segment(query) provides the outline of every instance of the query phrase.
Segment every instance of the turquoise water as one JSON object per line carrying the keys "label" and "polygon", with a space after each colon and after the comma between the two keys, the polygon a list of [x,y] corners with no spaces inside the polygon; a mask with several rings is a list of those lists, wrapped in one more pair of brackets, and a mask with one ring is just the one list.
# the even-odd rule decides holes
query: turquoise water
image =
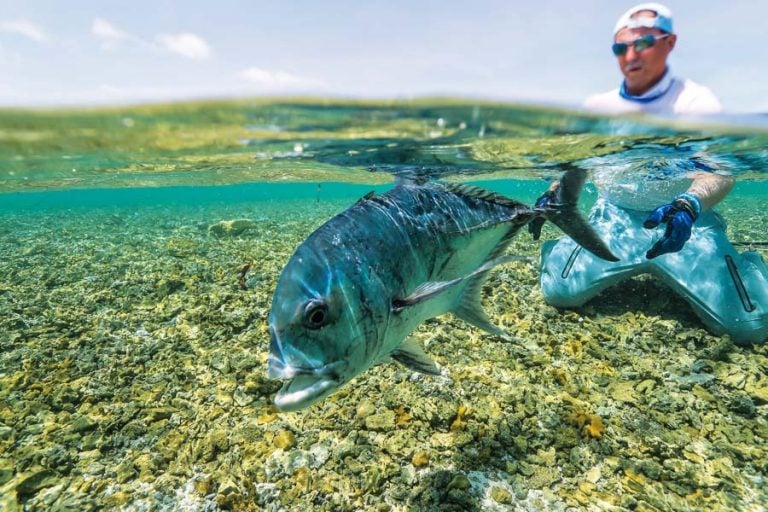
{"label": "turquoise water", "polygon": [[[0,204],[0,215],[69,212],[81,212],[111,210],[117,211],[152,207],[183,208],[227,207],[234,210],[238,206],[267,203],[278,208],[281,202],[286,202],[286,214],[291,214],[290,208],[306,209],[304,205],[334,204],[338,208],[344,208],[369,192],[383,193],[394,185],[368,185],[332,182],[311,182],[307,183],[246,183],[237,185],[134,188],[57,190],[42,192],[5,193]],[[768,181],[737,181],[732,191],[718,206],[718,210],[729,223],[732,241],[738,244],[758,243],[754,247],[761,251],[766,245],[767,240],[762,228],[768,220],[763,208],[768,197]],[[547,186],[547,181],[527,179],[469,180],[468,183],[514,198],[531,205]],[[588,183],[582,194],[581,207],[586,212],[597,197],[595,187]]]}
{"label": "turquoise water", "polygon": [[[470,182],[531,204],[564,168],[616,169],[630,178],[649,160],[685,171],[699,158],[736,176],[736,187],[719,206],[732,240],[765,255],[768,229],[768,139],[762,122],[701,124],[598,117],[531,107],[450,102],[417,103],[249,102],[245,101],[78,111],[0,111],[0,510],[734,510],[762,510],[768,507],[768,349],[737,346],[707,331],[684,301],[652,279],[641,277],[613,288],[578,310],[558,310],[545,304],[537,283],[540,244],[521,232],[509,250],[532,259],[495,270],[483,290],[483,304],[491,319],[520,341],[512,344],[488,335],[448,315],[426,322],[414,334],[445,371],[439,378],[419,377],[393,364],[378,365],[323,402],[299,413],[278,414],[271,402],[280,384],[266,378],[267,318],[277,278],[294,249],[317,227],[370,191],[385,192],[400,178]],[[238,218],[249,222],[243,231],[222,235],[213,227]],[[587,185],[580,205],[586,212],[596,197],[595,186]],[[553,239],[561,234],[547,223],[542,238]]]}

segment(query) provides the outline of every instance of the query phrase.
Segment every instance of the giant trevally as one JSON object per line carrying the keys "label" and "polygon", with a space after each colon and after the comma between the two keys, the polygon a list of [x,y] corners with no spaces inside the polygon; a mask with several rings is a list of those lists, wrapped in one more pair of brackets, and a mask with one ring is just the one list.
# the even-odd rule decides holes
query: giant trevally
{"label": "giant trevally", "polygon": [[544,207],[532,208],[498,194],[467,185],[431,183],[400,183],[382,195],[370,194],[314,231],[296,250],[279,277],[269,316],[270,347],[268,378],[287,380],[274,398],[279,411],[296,411],[319,401],[368,368],[389,357],[417,371],[438,375],[439,369],[415,341],[406,338],[422,321],[448,312],[494,335],[507,336],[500,328],[492,324],[480,306],[480,290],[489,270],[516,257],[503,254],[513,236],[532,219],[549,219],[585,248],[603,259],[617,260],[579,212],[576,204],[587,172],[575,168],[564,173],[556,198]]}

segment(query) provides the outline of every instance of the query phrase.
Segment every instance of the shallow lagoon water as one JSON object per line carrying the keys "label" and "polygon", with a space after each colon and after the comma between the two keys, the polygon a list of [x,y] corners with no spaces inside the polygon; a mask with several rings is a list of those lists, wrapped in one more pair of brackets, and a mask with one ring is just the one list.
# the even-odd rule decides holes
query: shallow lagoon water
{"label": "shallow lagoon water", "polygon": [[[727,338],[709,335],[686,304],[652,279],[638,278],[609,291],[578,310],[560,311],[545,304],[536,281],[539,244],[522,233],[509,250],[535,259],[498,268],[484,287],[484,304],[492,320],[522,341],[508,344],[446,315],[423,324],[415,333],[446,372],[439,378],[419,376],[393,364],[378,366],[316,406],[297,413],[277,414],[270,402],[280,384],[266,379],[267,315],[278,274],[294,249],[311,231],[370,190],[386,191],[395,175],[471,181],[531,204],[563,166],[659,158],[684,158],[704,151],[726,161],[737,176],[736,190],[717,208],[729,222],[729,236],[763,253],[768,228],[765,135],[758,130],[600,118],[533,108],[447,102],[374,104],[311,102],[221,102],[89,111],[0,113],[0,255],[0,510],[221,510],[763,510],[768,504],[765,479],[768,474],[768,350],[764,347],[734,347]],[[249,219],[248,228],[236,233],[210,231],[210,226],[232,219]],[[544,239],[560,236],[554,228],[545,226]],[[583,197],[585,210],[595,196],[590,188]]]}

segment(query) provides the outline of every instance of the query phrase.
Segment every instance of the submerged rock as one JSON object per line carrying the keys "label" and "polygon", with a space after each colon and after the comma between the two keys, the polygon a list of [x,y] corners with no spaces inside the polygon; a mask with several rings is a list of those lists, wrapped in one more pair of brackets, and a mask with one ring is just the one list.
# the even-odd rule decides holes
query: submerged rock
{"label": "submerged rock", "polygon": [[254,230],[258,227],[257,223],[249,219],[232,219],[218,222],[208,227],[208,233],[219,238],[230,237],[235,237],[240,235],[249,230]]}

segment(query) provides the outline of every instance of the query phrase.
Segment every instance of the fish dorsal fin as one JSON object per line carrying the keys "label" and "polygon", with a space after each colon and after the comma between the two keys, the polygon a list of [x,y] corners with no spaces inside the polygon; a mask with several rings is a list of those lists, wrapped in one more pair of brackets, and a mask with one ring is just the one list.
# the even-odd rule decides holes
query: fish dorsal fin
{"label": "fish dorsal fin", "polygon": [[363,203],[375,197],[375,191],[371,190],[362,197],[355,203],[358,204]]}
{"label": "fish dorsal fin", "polygon": [[414,371],[421,373],[433,375],[440,375],[440,370],[436,363],[427,355],[419,342],[414,337],[408,337],[403,342],[391,355],[393,359]]}
{"label": "fish dorsal fin", "polygon": [[490,260],[485,263],[472,272],[464,276],[446,281],[434,281],[426,282],[419,286],[410,294],[406,298],[392,300],[392,310],[397,313],[408,307],[421,303],[434,297],[458,284],[474,278],[481,277],[486,273],[496,266],[514,261],[530,261],[530,258],[512,255],[505,255]]}
{"label": "fish dorsal fin", "polygon": [[406,172],[401,172],[395,175],[395,186],[420,186],[425,185],[430,180],[425,176],[420,176],[414,172]]}
{"label": "fish dorsal fin", "polygon": [[441,187],[450,192],[457,195],[481,200],[513,208],[528,208],[524,204],[497,193],[483,188],[472,185],[451,183],[440,183]]}
{"label": "fish dorsal fin", "polygon": [[374,191],[370,191],[356,202],[355,205],[359,205],[367,203],[377,203],[386,207],[390,207],[393,203],[393,200],[388,196],[386,194],[382,195],[377,195]]}

